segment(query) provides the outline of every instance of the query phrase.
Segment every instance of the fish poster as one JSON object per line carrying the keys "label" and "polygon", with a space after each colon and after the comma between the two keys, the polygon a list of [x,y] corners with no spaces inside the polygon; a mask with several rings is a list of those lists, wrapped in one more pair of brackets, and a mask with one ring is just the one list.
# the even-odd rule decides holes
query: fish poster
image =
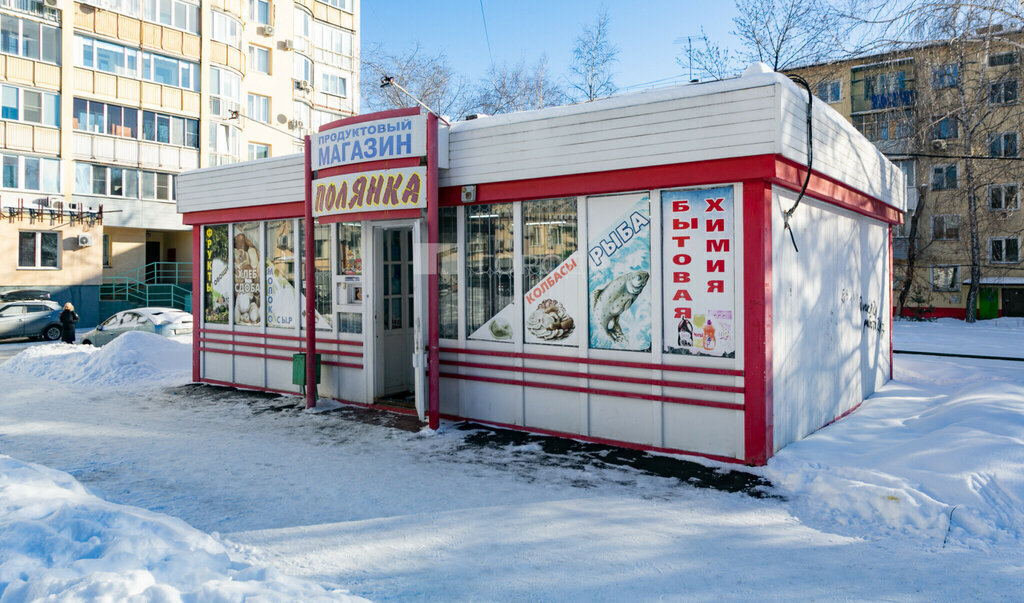
{"label": "fish poster", "polygon": [[649,284],[651,264],[650,225],[650,200],[648,194],[631,194],[589,198],[587,207],[589,240],[588,254],[589,334],[591,348],[616,350],[649,351],[652,345],[651,288]]}
{"label": "fish poster", "polygon": [[234,321],[236,325],[261,326],[263,317],[260,307],[261,303],[261,270],[259,245],[260,239],[260,222],[249,222],[234,225],[234,235],[232,241],[234,264]]}
{"label": "fish poster", "polygon": [[218,225],[204,227],[204,318],[206,323],[217,324],[227,324],[229,317],[229,301],[232,297],[232,280],[228,274],[229,267],[228,258],[228,225]]}
{"label": "fish poster", "polygon": [[571,346],[578,345],[576,323],[580,318],[577,305],[580,267],[579,254],[577,250],[554,268],[524,295],[525,317],[525,332],[524,339],[526,343]]}
{"label": "fish poster", "polygon": [[700,356],[735,357],[735,275],[736,271],[734,187],[726,186],[706,189],[666,191],[661,193],[663,238],[663,351],[667,353]]}

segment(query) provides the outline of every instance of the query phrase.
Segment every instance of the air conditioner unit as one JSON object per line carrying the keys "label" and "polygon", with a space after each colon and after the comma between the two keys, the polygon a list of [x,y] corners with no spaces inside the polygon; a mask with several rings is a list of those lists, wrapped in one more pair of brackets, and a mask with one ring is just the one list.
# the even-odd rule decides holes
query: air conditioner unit
{"label": "air conditioner unit", "polygon": [[305,91],[307,92],[311,90],[311,83],[307,80],[295,80],[295,88],[298,90]]}
{"label": "air conditioner unit", "polygon": [[43,0],[43,4],[48,7],[53,8],[57,8],[59,5],[59,0]]}
{"label": "air conditioner unit", "polygon": [[947,150],[947,141],[940,139],[936,139],[931,141],[931,145],[933,150]]}
{"label": "air conditioner unit", "polygon": [[288,39],[290,40],[285,40],[283,43],[283,49],[286,51],[290,51],[294,49],[294,44],[293,40]]}
{"label": "air conditioner unit", "polygon": [[88,247],[93,245],[95,241],[93,235],[89,233],[83,233],[78,235],[78,247]]}
{"label": "air conditioner unit", "polygon": [[275,31],[274,27],[270,25],[263,25],[259,30],[260,34],[265,37],[271,37],[274,35]]}

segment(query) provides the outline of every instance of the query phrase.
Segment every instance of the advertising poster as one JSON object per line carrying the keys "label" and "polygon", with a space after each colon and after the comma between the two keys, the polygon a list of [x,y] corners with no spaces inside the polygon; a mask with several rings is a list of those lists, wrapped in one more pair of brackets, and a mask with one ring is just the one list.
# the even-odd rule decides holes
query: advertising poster
{"label": "advertising poster", "polygon": [[537,285],[524,295],[525,315],[525,343],[578,346],[576,323],[581,317],[577,303],[580,271],[579,252],[574,252],[539,281]]}
{"label": "advertising poster", "polygon": [[294,245],[295,241],[293,220],[278,220],[266,222],[266,234],[267,248],[265,272],[266,293],[266,322],[268,327],[294,328],[298,320],[298,298],[295,287],[295,269],[296,265]]}
{"label": "advertising poster", "polygon": [[640,194],[593,198],[588,200],[588,228],[590,235],[588,254],[589,328],[590,348],[620,350],[649,351],[651,347],[651,303],[649,282],[651,261],[649,195]]}
{"label": "advertising poster", "polygon": [[232,242],[234,265],[234,321],[236,325],[258,326],[262,324],[262,314],[260,308],[261,297],[260,270],[259,233],[260,223],[256,222],[235,224]]}
{"label": "advertising poster", "polygon": [[205,226],[204,231],[204,322],[212,324],[227,324],[229,317],[229,305],[232,298],[232,280],[228,275],[229,266],[228,259],[228,226],[223,224],[218,226]]}
{"label": "advertising poster", "polygon": [[735,336],[734,280],[736,271],[735,246],[735,223],[733,186],[706,189],[662,192],[663,236],[664,353],[735,358]]}

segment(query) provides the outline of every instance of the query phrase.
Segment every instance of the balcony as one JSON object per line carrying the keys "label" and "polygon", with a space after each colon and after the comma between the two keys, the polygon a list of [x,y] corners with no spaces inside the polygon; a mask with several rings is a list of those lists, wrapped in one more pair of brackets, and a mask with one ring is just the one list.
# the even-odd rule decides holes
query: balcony
{"label": "balcony", "polygon": [[42,0],[0,0],[0,8],[20,12],[60,25],[61,21],[61,10],[46,6]]}
{"label": "balcony", "polygon": [[856,67],[851,70],[851,96],[853,113],[899,109],[913,106],[916,101],[916,91],[913,58],[899,60]]}
{"label": "balcony", "polygon": [[80,132],[76,131],[73,136],[73,145],[74,153],[77,158],[104,163],[129,164],[136,167],[149,168],[167,171],[183,171],[199,168],[199,150],[191,148],[118,137]]}

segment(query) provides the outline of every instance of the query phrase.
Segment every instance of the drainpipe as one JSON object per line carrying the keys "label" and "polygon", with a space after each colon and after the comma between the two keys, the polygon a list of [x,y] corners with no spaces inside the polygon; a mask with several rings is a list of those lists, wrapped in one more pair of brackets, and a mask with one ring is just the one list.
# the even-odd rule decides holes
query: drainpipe
{"label": "drainpipe", "polygon": [[305,309],[306,313],[306,361],[305,365],[306,399],[306,409],[316,407],[317,391],[315,357],[316,352],[315,335],[316,330],[315,313],[316,290],[314,254],[314,222],[312,211],[311,137],[307,135],[304,142],[305,156],[304,186],[305,202],[305,227],[304,252],[305,260],[303,264],[306,289]]}

